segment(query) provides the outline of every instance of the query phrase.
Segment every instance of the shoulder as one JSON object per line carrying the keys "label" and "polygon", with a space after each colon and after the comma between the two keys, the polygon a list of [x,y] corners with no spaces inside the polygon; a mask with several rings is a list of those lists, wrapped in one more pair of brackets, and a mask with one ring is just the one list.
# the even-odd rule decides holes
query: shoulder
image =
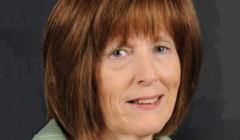
{"label": "shoulder", "polygon": [[[60,128],[57,123],[55,119],[53,119],[49,121],[48,124],[35,135],[34,136],[32,140],[67,140],[65,136]],[[166,137],[162,137],[157,140],[172,140],[169,137],[165,136]]]}
{"label": "shoulder", "polygon": [[169,137],[165,136],[158,139],[159,140],[171,140]]}
{"label": "shoulder", "polygon": [[40,131],[35,135],[34,136],[32,140],[67,140],[65,136],[60,128],[57,123],[55,119],[51,119],[53,120],[50,120],[46,126]]}

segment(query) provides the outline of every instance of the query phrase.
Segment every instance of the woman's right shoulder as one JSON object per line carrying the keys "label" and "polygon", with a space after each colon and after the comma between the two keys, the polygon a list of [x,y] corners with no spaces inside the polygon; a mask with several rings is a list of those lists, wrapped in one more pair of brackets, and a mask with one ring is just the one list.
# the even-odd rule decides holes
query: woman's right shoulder
{"label": "woman's right shoulder", "polygon": [[42,129],[35,135],[34,136],[32,140],[67,140],[67,139],[58,125],[55,119],[51,119],[46,126]]}

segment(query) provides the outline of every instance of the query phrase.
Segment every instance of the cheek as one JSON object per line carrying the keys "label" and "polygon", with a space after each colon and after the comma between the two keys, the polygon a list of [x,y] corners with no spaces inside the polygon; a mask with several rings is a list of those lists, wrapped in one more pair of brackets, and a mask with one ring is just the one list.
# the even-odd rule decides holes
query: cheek
{"label": "cheek", "polygon": [[178,55],[176,54],[168,65],[165,72],[165,76],[167,76],[164,78],[168,79],[167,81],[169,88],[172,88],[172,90],[178,90],[180,84],[181,72],[180,63],[178,57]]}
{"label": "cheek", "polygon": [[100,94],[98,95],[102,96],[99,98],[100,102],[101,109],[103,113],[103,120],[107,128],[113,132],[116,132],[121,131],[120,127],[118,126],[121,126],[123,122],[127,123],[127,119],[124,116],[124,111],[121,106],[120,103],[121,96],[124,91],[116,87],[119,87],[115,84],[111,84],[107,87],[105,87],[106,90]]}
{"label": "cheek", "polygon": [[129,122],[127,117],[125,117],[130,115],[131,114],[127,114],[122,105],[122,100],[123,96],[126,91],[127,87],[127,81],[130,79],[126,79],[126,73],[127,72],[123,73],[118,72],[114,73],[111,71],[105,71],[104,73],[100,74],[99,81],[101,86],[101,90],[99,87],[98,92],[99,100],[102,112],[103,112],[103,120],[107,127],[111,130],[115,132],[122,131],[121,126],[127,126]]}
{"label": "cheek", "polygon": [[172,114],[175,104],[178,92],[179,86],[180,86],[181,72],[180,63],[178,58],[176,54],[176,58],[175,56],[174,59],[172,59],[171,63],[168,63],[172,65],[166,65],[164,70],[164,74],[162,74],[162,79],[160,79],[164,85],[167,89],[168,90],[167,93],[168,93],[166,97],[166,105],[165,114],[168,114],[169,117],[169,119]]}
{"label": "cheek", "polygon": [[115,118],[120,115],[121,115],[121,111],[120,102],[121,97],[124,92],[124,90],[121,80],[118,80],[120,79],[116,77],[119,75],[115,75],[109,72],[105,71],[108,74],[102,74],[100,79],[99,82],[98,95],[100,104],[106,121],[113,120],[117,120],[113,118]]}

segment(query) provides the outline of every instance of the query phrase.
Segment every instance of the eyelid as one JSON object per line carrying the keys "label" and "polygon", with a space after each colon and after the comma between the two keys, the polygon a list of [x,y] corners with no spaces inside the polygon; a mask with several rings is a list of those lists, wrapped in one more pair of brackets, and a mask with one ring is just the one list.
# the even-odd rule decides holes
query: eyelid
{"label": "eyelid", "polygon": [[[127,49],[124,48],[116,48],[110,51],[110,53],[109,56],[112,56],[115,51],[125,51],[127,54],[129,51]],[[123,56],[117,57],[116,58],[119,58]],[[114,57],[115,57],[115,56]]]}
{"label": "eyelid", "polygon": [[156,45],[152,48],[155,50],[155,48],[162,47],[168,50],[165,51],[171,50],[169,49],[171,48],[164,45]]}
{"label": "eyelid", "polygon": [[[113,56],[113,54],[115,51],[125,51],[126,53],[132,52],[127,49],[127,48],[124,48],[124,47],[117,47],[118,48],[113,49],[109,52],[109,56]],[[168,50],[167,51],[170,50],[170,47],[167,47],[166,45],[162,45],[162,44],[156,44],[156,45],[154,45],[153,49],[157,48],[157,47],[162,47]],[[119,58],[123,56],[117,57],[116,58]],[[115,56],[114,56],[115,57]]]}
{"label": "eyelid", "polygon": [[164,48],[171,49],[165,45],[155,45],[154,48],[158,47],[162,47]]}

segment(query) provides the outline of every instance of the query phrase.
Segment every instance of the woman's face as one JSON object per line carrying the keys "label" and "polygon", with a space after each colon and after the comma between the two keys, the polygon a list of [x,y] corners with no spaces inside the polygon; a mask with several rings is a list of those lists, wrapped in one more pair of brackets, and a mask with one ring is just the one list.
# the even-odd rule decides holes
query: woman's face
{"label": "woman's face", "polygon": [[[103,120],[105,124],[102,136],[106,139],[137,139],[141,138],[148,139],[152,139],[152,135],[160,131],[171,117],[174,108],[180,82],[180,63],[173,39],[169,35],[166,31],[159,33],[159,37],[153,40],[146,36],[145,37],[141,35],[138,37],[134,34],[127,39],[127,44],[122,44],[118,38],[108,41],[102,60],[97,65],[95,71],[95,76],[97,84],[98,100],[99,100],[101,109],[103,113]],[[160,97],[158,101],[156,101],[157,98]]]}

